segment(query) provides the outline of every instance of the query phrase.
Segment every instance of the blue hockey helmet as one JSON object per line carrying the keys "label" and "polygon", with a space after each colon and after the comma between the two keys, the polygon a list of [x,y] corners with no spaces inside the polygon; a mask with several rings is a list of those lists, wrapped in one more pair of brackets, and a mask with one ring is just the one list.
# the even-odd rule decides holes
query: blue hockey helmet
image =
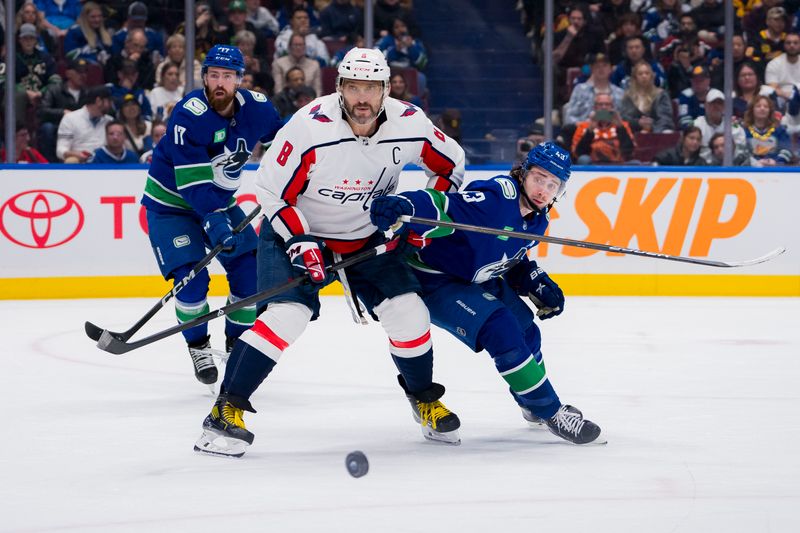
{"label": "blue hockey helmet", "polygon": [[209,67],[216,67],[235,71],[239,77],[243,76],[245,69],[245,64],[243,55],[238,47],[230,45],[214,45],[207,54],[202,65],[202,74],[205,75]]}
{"label": "blue hockey helmet", "polygon": [[522,165],[522,169],[526,172],[533,166],[537,166],[551,173],[557,177],[566,185],[571,173],[571,160],[569,152],[552,142],[549,141],[540,143],[532,148],[528,153],[526,158]]}

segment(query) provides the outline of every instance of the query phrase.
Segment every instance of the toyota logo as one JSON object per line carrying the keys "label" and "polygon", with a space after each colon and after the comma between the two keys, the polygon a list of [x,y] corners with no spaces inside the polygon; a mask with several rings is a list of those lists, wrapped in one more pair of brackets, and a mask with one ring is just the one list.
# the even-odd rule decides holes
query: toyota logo
{"label": "toyota logo", "polygon": [[57,247],[69,241],[79,233],[84,223],[84,213],[78,203],[72,198],[61,192],[52,190],[33,190],[20,193],[10,198],[0,208],[0,231],[8,240],[23,247],[40,249]]}

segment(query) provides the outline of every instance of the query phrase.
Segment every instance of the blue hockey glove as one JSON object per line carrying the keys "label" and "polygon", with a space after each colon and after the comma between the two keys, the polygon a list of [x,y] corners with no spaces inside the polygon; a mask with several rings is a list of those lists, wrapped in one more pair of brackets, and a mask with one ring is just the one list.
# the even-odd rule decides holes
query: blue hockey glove
{"label": "blue hockey glove", "polygon": [[203,228],[213,247],[219,244],[223,244],[223,252],[219,255],[226,256],[230,256],[235,251],[236,247],[242,244],[245,238],[243,234],[233,232],[230,220],[227,214],[217,211],[206,214],[203,220]]}
{"label": "blue hockey glove", "polygon": [[311,282],[315,284],[322,284],[326,282],[328,278],[325,266],[322,252],[317,242],[312,237],[305,235],[298,235],[288,240],[286,252],[293,268],[299,277],[307,274]]}
{"label": "blue hockey glove", "polygon": [[[407,199],[401,196],[395,195],[386,195],[374,199],[371,204],[370,209],[370,221],[382,231],[386,231],[396,224],[401,216],[405,215],[412,216],[414,212],[413,204]],[[397,233],[398,229],[393,230]]]}
{"label": "blue hockey glove", "polygon": [[537,315],[541,320],[545,320],[560,315],[563,311],[565,303],[565,298],[563,293],[559,286],[548,276],[546,272],[534,263],[530,272],[530,283],[528,286],[529,291],[528,295],[530,299],[538,309]]}

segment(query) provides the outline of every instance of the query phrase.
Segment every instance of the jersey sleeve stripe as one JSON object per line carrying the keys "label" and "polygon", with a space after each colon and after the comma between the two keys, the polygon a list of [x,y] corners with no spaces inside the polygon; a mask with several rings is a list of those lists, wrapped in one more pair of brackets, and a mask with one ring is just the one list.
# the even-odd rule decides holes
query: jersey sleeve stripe
{"label": "jersey sleeve stripe", "polygon": [[213,182],[214,178],[213,171],[210,164],[194,165],[183,167],[175,167],[175,175],[176,185],[179,190],[188,187],[209,182]]}
{"label": "jersey sleeve stripe", "polygon": [[308,176],[310,166],[316,162],[316,148],[312,148],[302,155],[300,163],[286,186],[282,192],[281,198],[294,205],[296,203],[297,197],[301,192],[305,186],[305,182]]}
{"label": "jersey sleeve stripe", "polygon": [[[307,228],[305,228],[302,221],[298,215],[294,207],[290,206],[287,206],[276,213],[275,217],[273,217],[273,221],[277,219],[284,225],[286,229],[292,236],[307,233]],[[280,235],[283,232],[279,232]]]}
{"label": "jersey sleeve stripe", "polygon": [[439,177],[449,181],[449,178],[452,174],[455,167],[455,163],[442,153],[434,148],[430,141],[424,140],[421,156],[422,160],[426,167],[439,176]]}

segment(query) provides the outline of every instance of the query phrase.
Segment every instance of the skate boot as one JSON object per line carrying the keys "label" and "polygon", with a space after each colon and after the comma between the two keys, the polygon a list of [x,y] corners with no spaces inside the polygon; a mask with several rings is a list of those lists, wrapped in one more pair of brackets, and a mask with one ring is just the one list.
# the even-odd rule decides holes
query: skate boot
{"label": "skate boot", "polygon": [[243,411],[255,412],[249,402],[241,398],[227,395],[223,393],[219,395],[212,408],[211,412],[205,419],[203,423],[203,433],[193,447],[196,452],[229,457],[240,457],[244,455],[246,447],[252,444],[255,435],[246,429],[243,419]]}
{"label": "skate boot", "polygon": [[[553,417],[547,420],[546,424],[550,432],[566,440],[575,444],[587,444],[596,441],[601,433],[600,427],[588,420],[584,419],[582,413],[570,410],[570,406],[562,405]],[[599,441],[598,439],[597,444],[606,444],[605,440]]]}
{"label": "skate boot", "polygon": [[[538,429],[546,429],[546,420],[536,415],[529,409],[523,406],[520,406],[523,417],[528,423],[529,426]],[[582,412],[578,409],[570,405],[562,406],[570,412],[579,416],[582,416]]]}
{"label": "skate boot", "polygon": [[423,435],[426,439],[455,445],[459,445],[461,442],[458,430],[460,426],[460,421],[456,414],[447,409],[439,399],[443,396],[445,389],[441,384],[434,383],[426,390],[412,395],[408,390],[402,375],[398,375],[398,381],[411,405],[413,418],[416,422],[420,423]]}
{"label": "skate boot", "polygon": [[211,385],[217,381],[218,377],[218,372],[213,360],[213,352],[210,346],[210,335],[204,338],[188,345],[189,353],[193,363],[195,375],[198,381],[204,384]]}

